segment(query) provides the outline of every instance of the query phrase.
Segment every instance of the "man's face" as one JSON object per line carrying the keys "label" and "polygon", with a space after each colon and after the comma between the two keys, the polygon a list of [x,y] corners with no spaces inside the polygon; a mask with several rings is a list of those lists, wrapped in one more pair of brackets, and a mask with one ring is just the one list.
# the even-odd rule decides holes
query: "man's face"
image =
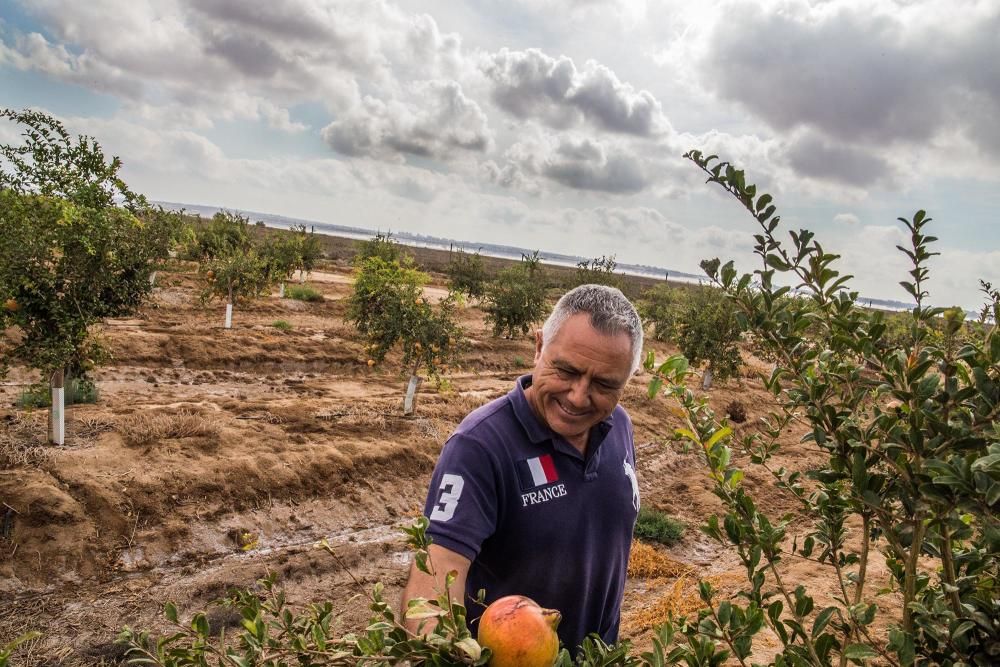
{"label": "man's face", "polygon": [[579,313],[566,320],[551,341],[543,341],[541,331],[536,334],[535,366],[532,375],[532,384],[526,393],[535,413],[554,431],[583,452],[586,447],[589,429],[609,416],[617,404],[629,379],[632,361],[631,340],[627,333],[608,336],[591,327],[589,314]]}

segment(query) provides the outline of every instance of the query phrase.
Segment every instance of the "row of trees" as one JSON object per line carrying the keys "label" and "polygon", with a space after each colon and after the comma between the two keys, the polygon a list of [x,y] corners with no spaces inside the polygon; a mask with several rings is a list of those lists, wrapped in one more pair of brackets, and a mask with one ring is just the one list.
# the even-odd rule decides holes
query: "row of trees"
{"label": "row of trees", "polygon": [[304,225],[292,227],[290,231],[267,232],[250,223],[247,217],[234,213],[225,211],[215,214],[211,220],[193,232],[182,250],[182,257],[199,261],[199,274],[204,277],[206,286],[202,293],[202,301],[224,300],[226,307],[225,328],[231,328],[233,307],[239,302],[256,298],[270,291],[273,286],[278,285],[280,298],[285,296],[285,283],[299,271],[301,283],[322,255],[322,245],[314,231],[307,231]]}

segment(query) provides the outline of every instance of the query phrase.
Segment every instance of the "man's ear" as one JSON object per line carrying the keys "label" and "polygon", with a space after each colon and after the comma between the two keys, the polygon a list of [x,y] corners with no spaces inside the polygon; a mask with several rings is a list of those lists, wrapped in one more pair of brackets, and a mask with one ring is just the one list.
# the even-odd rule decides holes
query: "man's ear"
{"label": "man's ear", "polygon": [[541,329],[537,329],[535,332],[535,353],[534,360],[536,364],[539,360],[542,352],[543,344],[543,333]]}

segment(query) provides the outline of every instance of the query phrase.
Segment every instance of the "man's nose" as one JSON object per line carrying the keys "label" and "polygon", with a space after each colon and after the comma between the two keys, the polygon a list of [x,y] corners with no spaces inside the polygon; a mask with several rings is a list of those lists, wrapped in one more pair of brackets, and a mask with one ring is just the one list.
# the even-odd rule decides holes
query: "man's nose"
{"label": "man's nose", "polygon": [[585,378],[579,377],[572,384],[568,393],[568,398],[574,407],[578,407],[583,408],[588,406],[590,401],[589,392],[589,381]]}

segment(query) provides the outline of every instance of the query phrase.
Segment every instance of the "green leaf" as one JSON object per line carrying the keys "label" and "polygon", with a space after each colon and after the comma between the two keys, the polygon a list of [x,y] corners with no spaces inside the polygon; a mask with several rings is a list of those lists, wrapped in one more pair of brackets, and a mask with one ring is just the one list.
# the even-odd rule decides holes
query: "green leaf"
{"label": "green leaf", "polygon": [[663,383],[663,379],[658,376],[652,378],[649,384],[647,394],[650,399],[654,398],[658,394],[662,387]]}
{"label": "green leaf", "polygon": [[178,612],[176,606],[172,601],[168,601],[164,606],[164,614],[168,620],[174,623],[178,623]]}
{"label": "green leaf", "polygon": [[727,426],[719,429],[703,444],[707,448],[711,448],[715,444],[732,433],[732,428]]}
{"label": "green leaf", "polygon": [[837,608],[832,606],[824,609],[816,616],[811,633],[811,637],[814,639],[820,634],[829,622],[833,615],[837,610]]}
{"label": "green leaf", "polygon": [[868,659],[874,658],[878,656],[877,652],[870,646],[863,644],[849,644],[843,649],[843,654],[847,659],[858,662]]}

